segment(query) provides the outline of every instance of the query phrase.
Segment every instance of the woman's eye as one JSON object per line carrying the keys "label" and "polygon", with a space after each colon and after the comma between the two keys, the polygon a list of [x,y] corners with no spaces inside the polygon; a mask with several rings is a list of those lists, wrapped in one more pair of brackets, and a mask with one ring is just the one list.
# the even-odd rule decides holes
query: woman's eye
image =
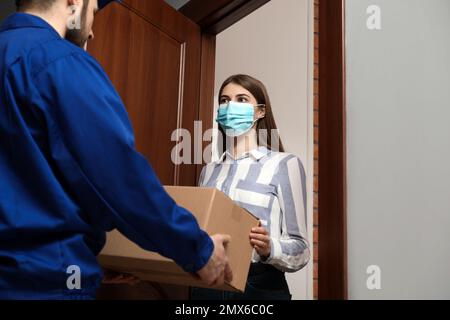
{"label": "woman's eye", "polygon": [[238,99],[238,102],[244,103],[249,101],[245,98],[243,97],[242,97]]}
{"label": "woman's eye", "polygon": [[220,102],[220,104],[227,104],[229,102],[228,99],[221,99]]}

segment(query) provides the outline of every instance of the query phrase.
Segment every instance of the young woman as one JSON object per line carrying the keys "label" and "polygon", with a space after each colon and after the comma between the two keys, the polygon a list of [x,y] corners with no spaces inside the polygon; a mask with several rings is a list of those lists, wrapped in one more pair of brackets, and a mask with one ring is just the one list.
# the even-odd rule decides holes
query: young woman
{"label": "young woman", "polygon": [[204,166],[199,181],[199,186],[214,187],[222,191],[237,203],[261,220],[261,226],[253,229],[249,235],[249,241],[255,249],[244,294],[209,289],[191,288],[191,299],[223,299],[228,300],[251,299],[273,299],[290,300],[291,296],[285,277],[285,272],[294,272],[300,270],[308,263],[310,255],[306,227],[306,205],[305,172],[301,160],[293,155],[285,152],[282,144],[278,138],[276,124],[272,113],[270,100],[265,86],[258,80],[247,75],[233,75],[225,81],[219,91],[219,107],[216,121],[220,124],[221,142],[223,153],[219,160]]}

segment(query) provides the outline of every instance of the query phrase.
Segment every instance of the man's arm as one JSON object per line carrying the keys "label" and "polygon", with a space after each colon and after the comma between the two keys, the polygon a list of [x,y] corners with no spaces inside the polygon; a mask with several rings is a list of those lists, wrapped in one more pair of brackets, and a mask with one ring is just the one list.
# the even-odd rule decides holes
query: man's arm
{"label": "man's arm", "polygon": [[74,54],[53,62],[35,76],[35,81],[50,84],[39,92],[39,97],[35,102],[45,110],[51,150],[51,155],[65,184],[70,190],[83,210],[88,213],[92,224],[106,231],[116,228],[143,248],[157,252],[172,259],[186,271],[196,272],[207,266],[214,249],[214,243],[208,235],[200,229],[195,219],[190,212],[177,205],[165,191],[150,165],[135,149],[133,131],[122,102],[103,70],[95,61],[86,54]]}

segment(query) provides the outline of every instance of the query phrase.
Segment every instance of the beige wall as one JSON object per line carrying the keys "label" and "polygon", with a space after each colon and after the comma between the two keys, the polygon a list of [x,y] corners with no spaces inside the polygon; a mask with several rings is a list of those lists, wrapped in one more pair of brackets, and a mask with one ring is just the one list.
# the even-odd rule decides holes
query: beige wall
{"label": "beige wall", "polygon": [[[308,236],[312,247],[313,217],[312,213],[313,187],[313,98],[312,90],[313,68],[313,0],[271,0],[271,1],[227,30],[218,35],[217,40],[216,73],[216,96],[221,84],[228,76],[238,73],[245,73],[260,79],[267,87],[272,103],[275,116],[283,142],[288,152],[294,153],[301,158],[307,172],[308,210]],[[309,265],[299,272],[288,275],[288,280],[294,299],[312,299],[313,282],[312,277],[313,259],[312,255]]]}

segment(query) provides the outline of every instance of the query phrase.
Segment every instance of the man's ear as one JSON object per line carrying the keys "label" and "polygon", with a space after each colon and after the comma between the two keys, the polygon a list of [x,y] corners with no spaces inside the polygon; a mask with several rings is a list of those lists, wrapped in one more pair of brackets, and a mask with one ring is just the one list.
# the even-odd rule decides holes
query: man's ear
{"label": "man's ear", "polygon": [[81,19],[82,1],[84,0],[66,0],[67,8],[66,7],[67,13],[67,23],[66,21],[67,28],[71,30],[76,29],[80,29],[81,27]]}
{"label": "man's ear", "polygon": [[67,0],[67,4],[69,7],[76,6],[80,6],[82,5],[82,1],[84,0]]}

